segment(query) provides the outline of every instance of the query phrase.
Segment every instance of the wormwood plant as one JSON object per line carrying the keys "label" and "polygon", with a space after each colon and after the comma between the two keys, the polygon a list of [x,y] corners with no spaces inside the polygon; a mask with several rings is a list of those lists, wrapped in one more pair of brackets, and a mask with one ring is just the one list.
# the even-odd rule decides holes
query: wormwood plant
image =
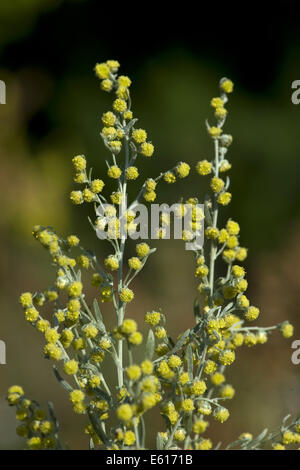
{"label": "wormwood plant", "polygon": [[[107,195],[103,179],[93,179],[84,156],[79,154],[72,159],[75,172],[74,181],[82,188],[71,192],[70,199],[76,205],[92,203],[95,213],[90,222],[102,244],[110,243],[111,254],[103,260],[81,246],[79,238],[74,234],[62,239],[51,227],[34,226],[33,235],[48,252],[56,272],[56,278],[51,288],[33,293],[25,292],[20,297],[26,320],[45,337],[44,356],[54,361],[53,372],[68,394],[74,413],[87,415],[86,431],[91,449],[144,449],[148,447],[144,416],[158,407],[162,416],[161,429],[156,439],[158,449],[185,449],[206,450],[219,447],[210,440],[206,433],[211,418],[222,424],[229,419],[228,401],[234,397],[235,390],[226,380],[225,371],[234,362],[237,350],[243,345],[247,347],[266,343],[270,334],[277,329],[285,339],[292,336],[294,327],[287,321],[271,327],[251,326],[259,315],[259,309],[251,304],[245,293],[247,286],[244,268],[240,265],[247,257],[247,249],[239,244],[240,226],[230,218],[222,226],[218,220],[219,210],[230,203],[229,180],[226,174],[232,167],[226,156],[233,137],[222,132],[227,114],[225,106],[234,84],[227,78],[220,80],[220,96],[211,99],[216,121],[214,126],[206,125],[213,145],[214,155],[211,161],[203,160],[196,165],[197,175],[210,177],[210,192],[205,199],[203,212],[196,197],[186,201],[192,208],[192,217],[189,227],[182,232],[182,239],[189,242],[201,228],[205,226],[205,240],[202,247],[195,245],[193,252],[195,260],[195,276],[199,281],[194,309],[195,322],[175,340],[169,337],[166,327],[167,319],[160,309],[145,313],[144,319],[149,328],[147,339],[139,332],[137,322],[130,317],[130,303],[134,300],[133,282],[155,251],[144,241],[134,242],[126,236],[137,232],[137,207],[139,202],[151,203],[155,201],[158,184],[164,181],[169,184],[189,175],[190,165],[181,161],[173,168],[143,182],[137,196],[128,202],[128,207],[121,219],[117,217],[117,208],[128,198],[128,185],[138,177],[143,158],[150,158],[155,150],[145,130],[136,127],[137,120],[133,116],[129,89],[132,81],[126,76],[118,75],[119,64],[116,60],[96,65],[95,70],[103,91],[116,93],[112,111],[103,113],[101,134],[107,153],[107,176],[115,181],[115,191]],[[21,386],[11,386],[8,392],[8,403],[16,408],[17,434],[25,438],[28,449],[63,449],[57,421],[51,403],[47,413],[34,401],[27,398]],[[276,432],[263,431],[257,438],[246,432],[226,448],[259,449],[269,446],[279,450],[300,443],[300,419],[289,420],[288,415]],[[105,324],[104,303],[110,303],[115,313],[115,326],[111,331]],[[88,298],[84,291],[80,270],[86,270],[95,292],[93,298]],[[162,214],[157,236],[163,239],[170,224],[170,216]],[[105,362],[114,373],[117,384],[102,373]],[[41,310],[46,303],[50,303],[52,312],[48,320]],[[138,363],[135,358],[136,347],[143,348],[143,361]],[[184,218],[186,207],[181,201],[176,216]],[[128,258],[128,244],[135,243],[136,255]],[[122,222],[127,230],[121,231]]]}

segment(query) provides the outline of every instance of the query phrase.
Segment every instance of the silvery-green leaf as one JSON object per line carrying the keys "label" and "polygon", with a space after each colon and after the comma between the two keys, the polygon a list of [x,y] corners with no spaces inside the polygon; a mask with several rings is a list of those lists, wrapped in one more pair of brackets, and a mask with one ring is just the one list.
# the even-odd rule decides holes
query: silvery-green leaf
{"label": "silvery-green leaf", "polygon": [[60,375],[55,365],[53,367],[54,373],[57,379],[66,391],[71,392],[73,389],[68,382],[63,379]]}
{"label": "silvery-green leaf", "polygon": [[101,313],[99,305],[96,299],[94,299],[93,304],[95,316],[96,317],[97,323],[100,329],[104,332],[106,331],[105,326],[103,322],[103,318]]}
{"label": "silvery-green leaf", "polygon": [[185,358],[186,356],[187,364],[187,370],[191,381],[193,378],[193,353],[192,346],[193,345],[189,344],[186,349]]}
{"label": "silvery-green leaf", "polygon": [[160,434],[161,433],[157,433],[156,443],[158,451],[159,450],[163,450],[164,448],[164,444],[163,439]]}
{"label": "silvery-green leaf", "polygon": [[150,360],[152,360],[154,354],[155,346],[155,340],[154,335],[152,329],[150,329],[148,335],[146,343],[146,358]]}
{"label": "silvery-green leaf", "polygon": [[181,349],[190,333],[190,329],[187,329],[183,334],[179,340],[175,345],[174,347],[170,352],[170,354],[172,354]]}

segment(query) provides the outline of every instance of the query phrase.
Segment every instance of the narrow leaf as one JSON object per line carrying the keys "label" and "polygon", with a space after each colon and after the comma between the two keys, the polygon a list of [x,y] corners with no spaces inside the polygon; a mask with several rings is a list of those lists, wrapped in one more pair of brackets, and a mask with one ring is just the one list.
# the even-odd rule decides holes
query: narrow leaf
{"label": "narrow leaf", "polygon": [[146,358],[150,360],[152,360],[154,354],[155,346],[155,340],[154,335],[152,329],[150,329],[148,335],[146,345]]}
{"label": "narrow leaf", "polygon": [[54,373],[57,379],[65,390],[69,392],[71,392],[73,389],[68,382],[65,381],[60,375],[56,367],[57,366],[53,366]]}

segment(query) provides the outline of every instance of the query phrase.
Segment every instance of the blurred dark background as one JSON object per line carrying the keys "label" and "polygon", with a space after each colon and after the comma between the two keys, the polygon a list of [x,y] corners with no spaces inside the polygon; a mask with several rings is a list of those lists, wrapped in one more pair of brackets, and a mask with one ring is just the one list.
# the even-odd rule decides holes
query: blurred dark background
{"label": "blurred dark background", "polygon": [[[299,15],[296,2],[282,0],[262,11],[262,5],[244,4],[239,7],[222,2],[209,8],[189,3],[177,5],[143,4],[135,7],[87,0],[1,0],[0,5],[0,79],[5,81],[7,89],[7,105],[0,105],[1,206],[0,231],[0,286],[0,338],[7,344],[7,365],[0,365],[0,449],[22,448],[22,442],[16,437],[14,412],[5,401],[7,386],[16,383],[23,385],[27,394],[45,404],[48,398],[54,402],[58,416],[63,425],[63,438],[74,448],[86,448],[87,440],[81,432],[85,419],[74,415],[65,394],[54,378],[49,361],[43,359],[41,351],[43,341],[36,331],[25,323],[18,301],[19,292],[45,288],[52,284],[54,275],[47,256],[30,236],[33,224],[53,225],[61,234],[79,233],[85,244],[96,249],[101,257],[108,249],[95,241],[87,223],[81,222],[89,213],[85,208],[73,208],[67,197],[72,185],[71,159],[73,155],[84,153],[100,178],[105,170],[105,150],[99,136],[101,114],[111,107],[111,96],[101,92],[93,71],[96,62],[117,59],[121,64],[121,72],[133,78],[132,93],[134,113],[156,147],[155,157],[143,162],[144,176],[155,175],[182,160],[194,165],[199,159],[212,157],[212,147],[206,134],[204,120],[212,117],[208,101],[218,93],[218,80],[225,75],[235,82],[235,89],[230,101],[226,132],[233,134],[234,141],[229,153],[233,168],[231,174],[233,201],[225,215],[239,221],[242,230],[241,243],[250,249],[247,264],[250,299],[263,311],[258,324],[268,325],[288,319],[295,325],[295,340],[300,338],[298,297],[300,286],[300,204],[299,190],[300,152],[300,107],[291,103],[291,83],[300,77],[300,42]],[[250,350],[241,349],[236,362],[228,373],[228,379],[238,390],[230,406],[232,417],[227,424],[212,427],[210,434],[226,443],[244,431],[257,432],[265,426],[275,427],[286,414],[300,409],[300,367],[291,363],[291,340],[284,340],[275,333],[267,344]],[[195,292],[192,257],[176,242],[159,242],[160,255],[153,258],[135,285],[136,298],[128,314],[141,322],[146,311],[161,306],[168,317],[170,332],[175,336],[193,321],[192,308]],[[160,200],[169,199],[175,202],[179,194],[204,194],[203,181],[194,174],[189,180],[172,187],[161,186]]]}

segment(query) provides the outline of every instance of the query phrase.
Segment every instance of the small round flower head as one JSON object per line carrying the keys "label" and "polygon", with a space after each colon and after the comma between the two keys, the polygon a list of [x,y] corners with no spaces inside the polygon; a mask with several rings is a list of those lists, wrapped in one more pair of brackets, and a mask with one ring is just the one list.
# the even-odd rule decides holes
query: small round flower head
{"label": "small round flower head", "polygon": [[236,333],[233,337],[232,341],[234,346],[237,347],[239,347],[243,345],[244,341],[244,335],[241,333]]}
{"label": "small round flower head", "polygon": [[151,312],[147,312],[145,315],[145,322],[153,326],[155,326],[159,324],[161,317],[161,316],[160,312],[153,311]]}
{"label": "small round flower head", "polygon": [[141,370],[139,366],[137,365],[132,365],[126,368],[126,373],[129,379],[133,381],[135,381],[139,379],[141,375]]}
{"label": "small round flower head", "polygon": [[201,401],[198,405],[198,413],[207,416],[211,414],[212,413],[212,409],[211,405],[207,402],[205,401]]}
{"label": "small round flower head", "polygon": [[167,334],[167,333],[164,327],[163,327],[160,326],[155,329],[155,335],[157,339],[162,339],[166,338]]}
{"label": "small round flower head", "polygon": [[131,166],[126,169],[126,179],[129,180],[134,180],[138,178],[139,174],[138,170],[135,166]]}
{"label": "small round flower head", "polygon": [[25,310],[25,317],[28,322],[33,323],[38,319],[39,315],[39,314],[38,310],[34,307],[30,307]]}
{"label": "small round flower head", "polygon": [[73,348],[77,351],[81,350],[85,348],[85,342],[83,338],[75,338],[73,341]]}
{"label": "small round flower head", "polygon": [[59,360],[60,359],[62,355],[62,351],[60,347],[52,343],[47,343],[44,348],[44,352],[45,356],[55,360]]}
{"label": "small round flower head", "polygon": [[250,306],[247,310],[245,314],[245,319],[248,321],[253,321],[257,319],[259,315],[260,312],[258,308],[253,306]]}
{"label": "small round flower head", "polygon": [[100,193],[103,189],[105,184],[104,183],[101,179],[96,179],[92,181],[91,186],[91,191],[96,194]]}
{"label": "small round flower head", "polygon": [[88,269],[90,265],[90,258],[85,255],[80,255],[77,259],[78,265],[83,268],[86,269]]}
{"label": "small round flower head", "polygon": [[129,94],[128,95],[128,90],[127,88],[123,86],[119,86],[116,91],[116,93],[117,97],[125,100],[128,98]]}
{"label": "small round flower head", "polygon": [[224,423],[228,418],[229,417],[229,413],[228,409],[227,409],[223,407],[218,407],[214,410],[213,415],[213,416],[215,420],[221,422],[219,423]]}
{"label": "small round flower head", "polygon": [[268,338],[267,333],[264,331],[259,331],[256,335],[256,339],[258,344],[265,344],[267,342]]}
{"label": "small round flower head", "polygon": [[93,192],[88,188],[85,188],[82,193],[84,201],[87,202],[92,202],[94,200],[95,196]]}
{"label": "small round flower head", "polygon": [[57,300],[58,296],[58,294],[56,290],[54,289],[50,289],[44,292],[45,298],[49,301],[53,301]]}
{"label": "small round flower head", "polygon": [[73,405],[73,409],[76,414],[85,414],[86,410],[86,405],[82,402],[78,402]]}
{"label": "small round flower head", "polygon": [[175,174],[171,171],[169,171],[164,174],[164,181],[168,183],[169,184],[175,183],[176,182],[176,178]]}
{"label": "small round flower head", "polygon": [[142,405],[144,410],[148,410],[154,407],[156,404],[157,403],[155,394],[153,393],[148,393],[144,395],[142,399]]}
{"label": "small round flower head", "polygon": [[181,404],[181,409],[185,412],[189,413],[191,412],[195,409],[194,404],[192,399],[188,398],[189,399],[184,399]]}
{"label": "small round flower head", "polygon": [[288,431],[283,432],[282,439],[283,444],[289,445],[292,444],[299,443],[300,439],[299,440],[298,434],[292,432],[287,430]]}
{"label": "small round flower head", "polygon": [[108,63],[97,63],[95,66],[95,72],[98,78],[103,79],[105,79],[109,77],[110,70],[108,65],[106,64]]}
{"label": "small round flower head", "polygon": [[141,258],[143,258],[149,254],[150,248],[148,244],[146,243],[141,243],[136,245],[136,251],[137,255]]}
{"label": "small round flower head", "polygon": [[116,121],[116,117],[113,113],[109,111],[109,112],[104,113],[102,116],[102,121],[104,125],[105,126],[110,127],[114,126],[114,125]]}
{"label": "small round flower head", "polygon": [[43,333],[45,333],[45,332],[50,326],[49,321],[44,319],[42,319],[37,322],[36,326],[38,330],[39,331]]}
{"label": "small round flower head", "polygon": [[221,163],[219,169],[221,173],[224,172],[228,171],[230,170],[232,166],[229,162],[228,160],[224,159]]}
{"label": "small round flower head", "polygon": [[273,450],[285,450],[286,448],[283,444],[279,443],[273,443],[272,446]]}
{"label": "small round flower head", "polygon": [[112,287],[110,286],[105,286],[101,289],[100,294],[101,303],[102,302],[108,302],[112,300],[113,292]]}
{"label": "small round flower head", "polygon": [[176,173],[180,178],[184,178],[188,176],[190,171],[190,167],[187,163],[183,162],[180,162],[175,168]]}
{"label": "small round flower head", "polygon": [[134,444],[136,439],[135,435],[133,431],[126,431],[124,434],[124,436],[123,441],[125,445],[130,446]]}
{"label": "small round flower head", "polygon": [[219,193],[223,188],[225,183],[224,182],[223,180],[217,177],[213,177],[211,180],[210,184],[211,188],[215,193]]}
{"label": "small round flower head", "polygon": [[201,174],[202,176],[207,175],[211,173],[212,165],[212,163],[207,161],[208,160],[201,160],[203,161],[199,161],[196,166],[196,170],[200,176]]}
{"label": "small round flower head", "polygon": [[131,344],[136,346],[141,344],[143,340],[143,335],[139,332],[135,332],[131,334],[130,334],[128,338],[128,342]]}
{"label": "small round flower head", "polygon": [[247,255],[247,249],[242,247],[241,247],[237,250],[236,255],[236,259],[239,261],[244,261],[246,259]]}
{"label": "small round flower head", "polygon": [[146,375],[151,375],[153,371],[154,367],[153,363],[149,360],[145,359],[141,364],[141,369],[143,374]]}
{"label": "small round flower head", "polygon": [[119,112],[117,113],[121,113],[127,110],[127,104],[125,100],[120,98],[117,98],[113,103],[113,107],[114,111]]}
{"label": "small round flower head", "polygon": [[131,319],[125,319],[122,324],[120,328],[121,332],[125,334],[131,334],[137,331],[137,324],[135,320]]}
{"label": "small round flower head", "polygon": [[71,375],[77,374],[78,370],[78,362],[75,360],[69,360],[64,363],[64,370],[66,374]]}
{"label": "small round flower head", "polygon": [[289,338],[293,336],[294,331],[294,327],[290,323],[286,321],[287,322],[282,323],[280,327],[280,331],[283,337],[285,338]]}
{"label": "small round flower head", "polygon": [[112,80],[108,79],[103,79],[100,85],[100,86],[103,91],[109,92],[111,91],[113,87],[113,83]]}
{"label": "small round flower head", "polygon": [[211,127],[210,127],[208,131],[211,136],[211,137],[216,138],[220,136],[222,132],[222,129],[218,127],[213,126]]}
{"label": "small round flower head", "polygon": [[109,177],[114,178],[112,179],[117,179],[121,176],[122,172],[122,171],[118,166],[114,165],[109,168],[107,173]]}
{"label": "small round flower head", "polygon": [[219,357],[219,361],[225,366],[230,366],[235,360],[235,353],[234,351],[230,351],[230,349],[224,349],[226,350],[222,352]]}
{"label": "small round flower head", "polygon": [[194,433],[197,434],[204,433],[207,428],[209,423],[207,421],[201,420],[196,420],[193,425],[193,429],[192,427]]}
{"label": "small round flower head", "polygon": [[224,398],[232,399],[234,397],[235,391],[233,387],[230,385],[228,384],[221,386],[220,395],[223,399]]}
{"label": "small round flower head", "polygon": [[117,270],[119,267],[119,262],[116,256],[112,255],[110,255],[105,259],[104,263],[105,267],[110,270],[113,271]]}
{"label": "small round flower head", "polygon": [[56,344],[60,337],[60,335],[56,329],[54,328],[48,328],[45,333],[45,337],[48,343]]}
{"label": "small round flower head", "polygon": [[240,231],[240,228],[238,223],[232,220],[228,220],[226,226],[226,228],[229,234],[232,235],[238,235]]}
{"label": "small round flower head", "polygon": [[224,104],[224,102],[222,98],[218,97],[215,97],[211,99],[210,105],[214,108],[222,107]]}
{"label": "small round flower head", "polygon": [[231,93],[233,90],[233,82],[229,79],[224,79],[220,84],[220,88],[226,93]]}
{"label": "small round flower head", "polygon": [[169,357],[168,364],[171,368],[176,368],[181,366],[182,365],[182,361],[179,356],[178,356],[174,354]]}
{"label": "small round flower head", "polygon": [[226,249],[225,251],[224,249],[222,256],[225,262],[230,263],[235,260],[236,256],[236,252],[232,249]]}
{"label": "small round flower head", "polygon": [[210,439],[202,439],[200,442],[196,443],[195,448],[197,450],[210,450],[212,447],[212,443]]}
{"label": "small round flower head", "polygon": [[76,389],[71,392],[70,393],[69,397],[72,404],[78,403],[83,401],[85,397],[85,395],[81,390],[77,389]]}
{"label": "small round flower head", "polygon": [[68,288],[68,293],[70,297],[78,297],[81,295],[83,286],[82,287],[82,283],[79,281],[75,281],[71,283]]}
{"label": "small round flower head", "polygon": [[118,77],[118,82],[119,86],[120,86],[124,87],[129,88],[132,82],[131,83],[131,79],[127,76],[124,76],[122,75]]}
{"label": "small round flower head", "polygon": [[68,348],[71,344],[74,338],[74,334],[73,334],[72,330],[68,329],[64,329],[61,334],[61,341],[64,347],[64,348]]}
{"label": "small round flower head", "polygon": [[146,157],[150,157],[152,156],[154,152],[154,148],[153,144],[148,142],[145,142],[141,144],[140,151],[142,155]]}
{"label": "small round flower head", "polygon": [[72,191],[70,194],[70,199],[73,204],[77,205],[82,204],[84,200],[83,199],[83,195],[81,191]]}
{"label": "small round flower head", "polygon": [[117,416],[119,420],[124,421],[128,421],[132,418],[133,414],[131,406],[128,404],[123,404],[119,406],[117,410]]}
{"label": "small round flower head", "polygon": [[145,130],[141,129],[136,129],[132,131],[132,137],[133,139],[136,143],[141,144],[145,142],[147,138],[147,133]]}
{"label": "small round flower head", "polygon": [[42,447],[42,441],[41,437],[35,436],[33,437],[32,437],[27,441],[27,445],[30,450],[40,450]]}
{"label": "small round flower head", "polygon": [[78,155],[74,157],[73,157],[72,161],[74,168],[77,172],[81,172],[86,169],[86,160],[84,155]]}
{"label": "small round flower head", "polygon": [[247,291],[248,283],[245,279],[239,279],[235,284],[235,289],[240,293],[244,292],[246,289]]}
{"label": "small round flower head", "polygon": [[213,227],[209,226],[211,227],[207,227],[205,231],[205,236],[209,239],[217,239],[219,234],[219,230],[217,228]]}
{"label": "small round flower head", "polygon": [[227,114],[227,110],[222,106],[220,106],[215,108],[215,117],[218,119],[223,119],[225,118]]}
{"label": "small round flower head", "polygon": [[209,375],[215,372],[217,366],[215,362],[209,359],[210,360],[207,360],[204,368],[204,372],[208,375]]}
{"label": "small round flower head", "polygon": [[201,265],[203,266],[199,266],[196,268],[195,275],[197,277],[203,278],[206,277],[209,271],[208,267],[205,265]]}
{"label": "small round flower head", "polygon": [[180,442],[184,440],[186,436],[186,432],[185,429],[181,428],[180,428],[176,430],[174,434],[174,438],[175,440]]}
{"label": "small round flower head", "polygon": [[115,127],[109,126],[111,127],[103,127],[102,131],[101,132],[103,137],[109,141],[110,141],[116,138],[117,136],[117,131]]}
{"label": "small round flower head", "polygon": [[167,344],[165,343],[159,343],[155,350],[156,354],[160,357],[163,356],[168,353],[169,349]]}
{"label": "small round flower head", "polygon": [[151,191],[153,190],[150,191],[146,191],[143,196],[146,202],[154,202],[155,198],[156,200],[156,195],[155,191]]}
{"label": "small round flower head", "polygon": [[117,72],[120,66],[119,62],[115,60],[107,60],[106,63],[111,71],[113,72]]}
{"label": "small round flower head", "polygon": [[125,303],[128,303],[132,301],[134,297],[134,294],[132,290],[128,288],[122,288],[119,295],[121,301]]}
{"label": "small round flower head", "polygon": [[103,350],[107,350],[111,348],[112,344],[110,340],[110,339],[104,337],[99,341],[99,345]]}
{"label": "small round flower head", "polygon": [[232,268],[232,273],[235,277],[240,278],[244,276],[245,275],[245,271],[244,268],[238,265],[234,265]]}
{"label": "small round flower head", "polygon": [[110,196],[110,198],[113,204],[119,205],[123,199],[123,194],[120,192],[113,192]]}
{"label": "small round flower head", "polygon": [[77,172],[74,176],[73,180],[74,180],[75,183],[81,184],[87,181],[86,179],[86,175],[85,172]]}
{"label": "small round flower head", "polygon": [[83,332],[86,338],[95,338],[97,336],[98,332],[98,331],[97,327],[92,324],[87,324],[82,328],[82,332]]}
{"label": "small round flower head", "polygon": [[220,193],[217,200],[219,204],[225,206],[229,204],[231,200],[231,193],[227,192],[223,192],[221,193]]}
{"label": "small round flower head", "polygon": [[20,295],[19,301],[23,308],[24,307],[30,307],[32,304],[32,294],[28,292],[26,292]]}
{"label": "small round flower head", "polygon": [[133,116],[133,115],[132,111],[128,111],[128,110],[124,112],[123,117],[128,120],[131,120]]}
{"label": "small round flower head", "polygon": [[250,304],[249,299],[243,294],[238,297],[236,303],[237,301],[237,306],[240,308],[248,308]]}
{"label": "small round flower head", "polygon": [[80,242],[79,238],[75,235],[71,235],[67,237],[67,242],[70,247],[74,247],[78,246],[79,242]]}
{"label": "small round flower head", "polygon": [[211,377],[211,381],[213,384],[217,386],[221,384],[225,381],[225,378],[223,374],[219,372],[215,372]]}
{"label": "small round flower head", "polygon": [[130,268],[136,271],[141,269],[142,265],[142,263],[138,257],[133,257],[128,260],[128,264]]}
{"label": "small round flower head", "polygon": [[190,390],[193,395],[198,396],[202,395],[206,390],[207,387],[204,381],[203,380],[199,380],[192,383]]}
{"label": "small round flower head", "polygon": [[244,343],[249,347],[253,346],[257,344],[257,340],[256,336],[252,333],[247,333],[244,337]]}
{"label": "small round flower head", "polygon": [[101,381],[100,377],[96,375],[93,375],[89,380],[89,386],[93,389],[98,388],[101,382]]}

